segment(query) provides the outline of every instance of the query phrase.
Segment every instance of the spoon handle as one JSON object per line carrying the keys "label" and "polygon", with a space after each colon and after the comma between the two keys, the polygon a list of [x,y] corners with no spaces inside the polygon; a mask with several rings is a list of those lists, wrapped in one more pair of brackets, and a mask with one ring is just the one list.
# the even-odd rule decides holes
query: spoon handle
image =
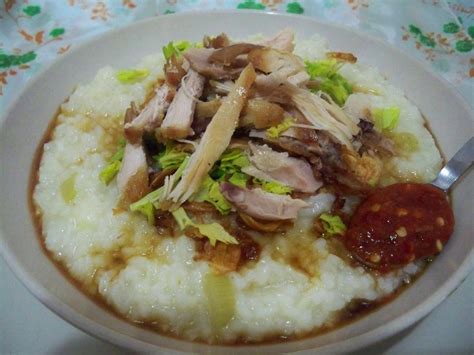
{"label": "spoon handle", "polygon": [[472,166],[474,157],[474,137],[471,137],[468,142],[463,145],[448,162],[442,169],[435,180],[431,184],[445,191],[448,191],[460,176],[461,176]]}

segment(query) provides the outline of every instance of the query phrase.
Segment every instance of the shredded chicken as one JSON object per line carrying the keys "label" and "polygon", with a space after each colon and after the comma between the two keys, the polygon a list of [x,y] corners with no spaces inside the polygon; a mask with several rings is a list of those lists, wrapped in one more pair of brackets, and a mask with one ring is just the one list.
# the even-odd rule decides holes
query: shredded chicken
{"label": "shredded chicken", "polygon": [[167,84],[174,87],[177,87],[181,81],[181,80],[186,73],[186,69],[184,67],[186,66],[183,62],[182,58],[177,59],[176,55],[172,55],[169,59],[164,66],[164,71]]}
{"label": "shredded chicken", "polygon": [[289,52],[293,52],[294,48],[294,31],[290,28],[286,28],[281,31],[277,33],[274,37],[261,41],[259,44],[279,50]]}
{"label": "shredded chicken", "polygon": [[222,103],[222,99],[214,99],[214,100],[202,102],[198,102],[196,106],[196,118],[209,118],[213,117],[220,107]]}
{"label": "shredded chicken", "polygon": [[189,63],[192,69],[196,71],[202,75],[210,78],[219,80],[224,79],[232,79],[238,77],[243,68],[225,68],[223,64],[211,63],[209,60],[210,58],[216,50],[207,48],[191,48],[183,53],[183,55]]}
{"label": "shredded chicken", "polygon": [[233,89],[224,101],[208,126],[196,150],[192,155],[180,181],[169,195],[169,199],[176,203],[180,204],[187,200],[200,186],[205,176],[228,146],[232,136],[238,124],[240,113],[246,103],[248,92],[255,80],[255,72],[253,67],[250,63],[242,72]]}
{"label": "shredded chicken", "polygon": [[141,144],[133,144],[127,143],[125,147],[124,156],[122,162],[121,168],[117,176],[117,185],[120,192],[122,201],[126,203],[131,203],[137,201],[148,192],[148,167],[144,150]]}
{"label": "shredded chicken", "polygon": [[222,183],[220,189],[226,199],[231,202],[236,209],[244,212],[252,217],[264,220],[286,220],[296,218],[299,210],[309,205],[301,199],[294,199],[286,195],[278,195],[266,192],[258,188],[252,189],[242,188],[229,183]]}
{"label": "shredded chicken", "polygon": [[[174,91],[166,84],[162,84],[156,91],[155,95],[142,110],[137,116],[134,103],[129,110],[127,110],[124,128],[125,136],[129,142],[136,143],[140,140],[144,132],[152,132],[161,125],[165,111],[167,110],[174,95]],[[134,115],[133,119],[130,115]]]}
{"label": "shredded chicken", "polygon": [[283,121],[285,111],[280,106],[261,99],[252,99],[248,101],[248,102],[243,111],[240,121],[239,126],[252,126],[258,129],[268,128],[277,125]]}
{"label": "shredded chicken", "polygon": [[312,144],[308,144],[296,138],[286,136],[284,132],[280,137],[276,138],[272,138],[267,135],[266,131],[260,130],[251,130],[248,137],[261,139],[264,141],[269,143],[274,146],[298,156],[309,157],[320,152],[320,147]]}
{"label": "shredded chicken", "polygon": [[135,103],[135,102],[132,101],[129,108],[127,108],[127,109],[124,116],[124,124],[127,124],[132,122],[139,114],[140,113]]}
{"label": "shredded chicken", "polygon": [[214,63],[218,63],[227,66],[231,65],[236,59],[239,55],[248,54],[251,50],[262,48],[261,46],[248,43],[239,43],[231,45],[215,50],[209,58],[209,62]]}
{"label": "shredded chicken", "polygon": [[193,134],[191,127],[196,103],[195,99],[201,96],[204,86],[205,78],[190,68],[187,75],[183,79],[183,83],[172,102],[169,108],[161,126],[160,131],[164,138],[175,139],[184,138]]}
{"label": "shredded chicken", "polygon": [[326,131],[336,138],[341,143],[348,147],[348,149],[353,149],[352,144],[352,140],[359,132],[358,122],[354,122],[350,117],[345,114],[343,110],[332,101],[327,95],[321,94],[322,96],[314,94],[306,90],[287,83],[278,86],[280,87],[266,98],[270,100],[291,105],[298,109],[308,122],[316,129]]}
{"label": "shredded chicken", "polygon": [[230,45],[230,40],[225,33],[221,33],[221,34],[215,37],[205,36],[204,35],[203,44],[205,48],[212,48],[217,49],[225,47]]}
{"label": "shredded chicken", "polygon": [[[239,122],[240,127],[252,126],[258,129],[268,128],[277,125],[282,122],[284,115],[284,110],[279,105],[260,99],[249,99],[243,110]],[[196,116],[198,119],[212,117],[217,111],[222,103],[221,99],[215,99],[207,102],[199,102],[196,107]]]}
{"label": "shredded chicken", "polygon": [[251,51],[248,56],[248,60],[254,65],[256,69],[268,74],[278,71],[288,75],[304,70],[304,64],[302,59],[290,53],[273,49],[266,47],[268,48],[259,48]]}
{"label": "shredded chicken", "polygon": [[309,81],[310,77],[305,71],[301,71],[294,74],[292,75],[287,78],[287,81],[291,84],[295,86],[299,86],[299,87],[303,86]]}
{"label": "shredded chicken", "polygon": [[287,152],[276,152],[266,145],[261,146],[249,143],[252,154],[250,158],[252,165],[242,169],[242,171],[252,176],[265,180],[276,181],[292,188],[297,191],[308,193],[313,193],[322,186],[322,182],[317,181],[314,176],[309,163],[302,159],[290,157]]}

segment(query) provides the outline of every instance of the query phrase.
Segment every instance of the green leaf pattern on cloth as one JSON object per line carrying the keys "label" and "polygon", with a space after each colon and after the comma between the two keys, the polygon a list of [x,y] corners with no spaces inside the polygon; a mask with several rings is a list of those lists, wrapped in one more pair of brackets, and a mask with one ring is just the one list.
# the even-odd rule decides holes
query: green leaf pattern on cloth
{"label": "green leaf pattern on cloth", "polygon": [[453,22],[450,22],[445,24],[444,23],[443,30],[446,33],[457,33],[462,28],[457,23]]}
{"label": "green leaf pattern on cloth", "polygon": [[65,33],[65,29],[63,28],[55,28],[49,32],[49,35],[54,38],[58,37],[59,36],[64,34]]}
{"label": "green leaf pattern on cloth", "polygon": [[14,66],[19,66],[27,63],[33,61],[36,57],[36,53],[31,51],[21,55],[14,55],[0,54],[0,68],[8,68]]}
{"label": "green leaf pattern on cloth", "polygon": [[474,105],[472,100],[474,69],[473,47],[474,29],[474,7],[471,0],[449,0],[445,1],[409,0],[386,1],[376,0],[100,0],[28,0],[2,0],[0,6],[0,116],[6,107],[21,91],[27,82],[43,68],[72,47],[110,29],[125,26],[133,22],[154,16],[192,11],[204,11],[220,9],[270,11],[308,16],[365,32],[403,49],[411,55],[425,62],[428,67],[449,81]]}
{"label": "green leaf pattern on cloth", "polygon": [[287,4],[287,12],[289,13],[298,14],[302,14],[304,13],[304,9],[299,2],[295,1]]}
{"label": "green leaf pattern on cloth", "polygon": [[41,8],[40,6],[36,6],[30,5],[31,6],[24,7],[22,10],[25,14],[31,17],[32,17],[40,13],[41,12]]}
{"label": "green leaf pattern on cloth", "polygon": [[247,9],[260,10],[264,10],[266,6],[254,0],[245,0],[237,5],[237,8],[240,9]]}

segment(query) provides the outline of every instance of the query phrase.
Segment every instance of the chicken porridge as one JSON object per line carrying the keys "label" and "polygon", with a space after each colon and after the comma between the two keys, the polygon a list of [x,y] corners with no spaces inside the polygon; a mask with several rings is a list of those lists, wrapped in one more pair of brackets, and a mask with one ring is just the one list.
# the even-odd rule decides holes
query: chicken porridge
{"label": "chicken porridge", "polygon": [[[393,188],[400,182],[429,182],[437,175],[443,160],[419,110],[375,69],[364,65],[351,53],[330,51],[326,40],[319,36],[296,39],[291,29],[284,29],[273,37],[236,41],[223,34],[195,43],[184,41],[170,42],[161,53],[147,56],[135,68],[117,70],[111,67],[102,68],[90,83],[79,85],[61,108],[42,152],[33,199],[46,250],[89,295],[97,297],[126,319],[187,340],[227,344],[298,338],[337,326],[356,304],[383,302],[420,273],[433,255],[440,251],[447,239],[429,240],[435,250],[406,239],[408,226],[397,226],[391,244],[375,240],[372,246],[352,235],[355,208],[376,188]],[[423,211],[415,206],[399,212],[400,217],[407,218]],[[439,228],[452,228],[453,220],[447,212]],[[372,213],[384,208],[384,201],[375,201]]]}

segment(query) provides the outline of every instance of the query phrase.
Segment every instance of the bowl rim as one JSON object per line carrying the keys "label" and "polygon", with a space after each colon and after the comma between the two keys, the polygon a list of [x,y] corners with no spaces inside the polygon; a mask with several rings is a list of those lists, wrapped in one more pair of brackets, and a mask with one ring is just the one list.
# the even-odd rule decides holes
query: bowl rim
{"label": "bowl rim", "polygon": [[[93,337],[115,344],[127,349],[138,351],[157,351],[157,346],[104,326],[77,312],[48,291],[40,282],[29,276],[28,272],[8,247],[5,241],[5,232],[0,224],[0,253],[15,276],[27,289],[33,296],[62,319]],[[365,333],[317,347],[317,351],[325,352],[330,351],[346,352],[356,350],[387,338],[409,327],[426,316],[460,286],[474,268],[474,245],[470,252],[458,269],[432,295],[417,306],[379,327]],[[51,70],[55,67],[58,62],[65,60],[86,47],[99,42],[135,27],[139,27],[146,23],[158,22],[165,18],[184,18],[192,16],[209,15],[250,15],[258,17],[272,16],[276,18],[291,18],[301,20],[302,16],[298,15],[268,11],[242,10],[195,10],[172,14],[160,15],[133,22],[121,27],[111,29],[85,40],[74,47],[64,55],[56,58],[45,66],[31,79],[27,83],[0,115],[0,130],[5,128],[7,118],[24,95]],[[379,38],[356,29],[332,23],[307,16],[303,17],[306,22],[332,27],[345,32],[350,32],[397,52],[401,56],[410,61],[420,70],[432,77],[453,94],[466,111],[471,113],[469,118],[474,122],[474,113],[467,101],[451,83],[436,73],[428,69],[421,60],[411,55],[401,48],[388,43]],[[254,344],[239,346],[240,350],[248,351],[270,351],[281,343],[274,344]],[[232,347],[224,345],[218,345],[198,344],[210,348],[213,352],[228,351]],[[188,346],[198,343],[185,340],[172,338],[179,343]],[[303,349],[296,352],[304,352],[312,349]],[[167,349],[177,350],[164,345]]]}

